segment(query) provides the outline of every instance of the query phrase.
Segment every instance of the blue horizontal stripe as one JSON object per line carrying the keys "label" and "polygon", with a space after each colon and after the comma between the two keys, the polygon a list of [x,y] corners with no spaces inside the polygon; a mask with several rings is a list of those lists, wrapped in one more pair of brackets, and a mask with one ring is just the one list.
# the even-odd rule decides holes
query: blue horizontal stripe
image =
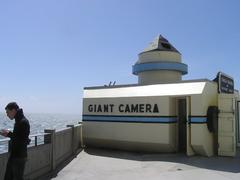
{"label": "blue horizontal stripe", "polygon": [[186,64],[175,62],[150,62],[152,63],[147,63],[135,64],[133,67],[133,74],[136,75],[141,72],[147,71],[158,70],[172,70],[181,72],[183,75],[188,73],[188,66]]}
{"label": "blue horizontal stripe", "polygon": [[100,116],[92,115],[94,116],[88,115],[83,115],[83,121],[93,121],[110,122],[135,122],[152,123],[172,123],[176,122],[176,117],[144,117],[138,116],[140,117],[133,116],[135,117],[127,116]]}
{"label": "blue horizontal stripe", "polygon": [[207,118],[205,117],[190,117],[190,122],[193,123],[206,123],[207,122]]}
{"label": "blue horizontal stripe", "polygon": [[[83,121],[90,121],[109,122],[134,122],[153,123],[173,123],[177,122],[177,117],[156,117],[150,116],[152,117],[142,116],[115,116],[97,115],[83,115]],[[207,117],[191,117],[190,115],[189,120],[189,122],[192,123],[206,123],[207,121]]]}

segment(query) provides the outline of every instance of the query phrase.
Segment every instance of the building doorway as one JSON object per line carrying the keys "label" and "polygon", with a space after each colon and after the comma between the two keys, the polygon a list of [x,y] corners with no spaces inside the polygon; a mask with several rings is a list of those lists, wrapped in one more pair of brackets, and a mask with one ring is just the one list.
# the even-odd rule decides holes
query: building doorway
{"label": "building doorway", "polygon": [[177,105],[178,109],[177,108],[178,116],[178,152],[185,153],[186,153],[187,139],[187,102],[185,98],[183,99],[178,99]]}

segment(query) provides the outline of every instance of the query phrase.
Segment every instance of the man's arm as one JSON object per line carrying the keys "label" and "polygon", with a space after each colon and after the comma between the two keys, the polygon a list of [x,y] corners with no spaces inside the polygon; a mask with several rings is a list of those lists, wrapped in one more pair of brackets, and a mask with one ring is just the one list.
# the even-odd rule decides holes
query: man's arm
{"label": "man's arm", "polygon": [[10,137],[11,138],[13,134],[12,132],[5,129],[1,129],[3,130],[0,130],[0,135],[4,136],[5,137]]}

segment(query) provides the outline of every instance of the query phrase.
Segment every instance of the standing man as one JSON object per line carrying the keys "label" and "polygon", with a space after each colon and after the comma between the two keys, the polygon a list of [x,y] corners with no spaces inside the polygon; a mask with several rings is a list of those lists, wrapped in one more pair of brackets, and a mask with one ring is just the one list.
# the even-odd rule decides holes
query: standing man
{"label": "standing man", "polygon": [[30,127],[29,122],[24,115],[22,109],[20,109],[16,102],[12,102],[8,104],[5,108],[7,116],[12,120],[15,119],[15,122],[13,132],[4,129],[0,131],[0,135],[11,138],[10,139],[9,147],[10,155],[8,161],[4,180],[23,180],[23,178],[25,166],[27,159],[27,146],[30,142],[29,135],[30,131]]}

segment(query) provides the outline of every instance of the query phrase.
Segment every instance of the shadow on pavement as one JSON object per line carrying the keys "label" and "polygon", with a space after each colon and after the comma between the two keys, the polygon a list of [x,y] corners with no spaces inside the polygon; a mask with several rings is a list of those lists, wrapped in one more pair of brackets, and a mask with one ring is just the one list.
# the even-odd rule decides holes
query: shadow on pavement
{"label": "shadow on pavement", "polygon": [[183,164],[200,168],[212,170],[222,171],[236,173],[240,173],[240,151],[238,148],[238,155],[235,157],[223,157],[217,156],[209,157],[197,156],[193,156],[189,157],[184,154],[176,153],[152,153],[154,154],[148,153],[141,153],[122,151],[117,150],[101,149],[91,148],[87,148],[83,150],[90,155],[99,156],[101,156],[115,158],[132,160],[145,162],[150,161],[157,161],[170,162]]}

